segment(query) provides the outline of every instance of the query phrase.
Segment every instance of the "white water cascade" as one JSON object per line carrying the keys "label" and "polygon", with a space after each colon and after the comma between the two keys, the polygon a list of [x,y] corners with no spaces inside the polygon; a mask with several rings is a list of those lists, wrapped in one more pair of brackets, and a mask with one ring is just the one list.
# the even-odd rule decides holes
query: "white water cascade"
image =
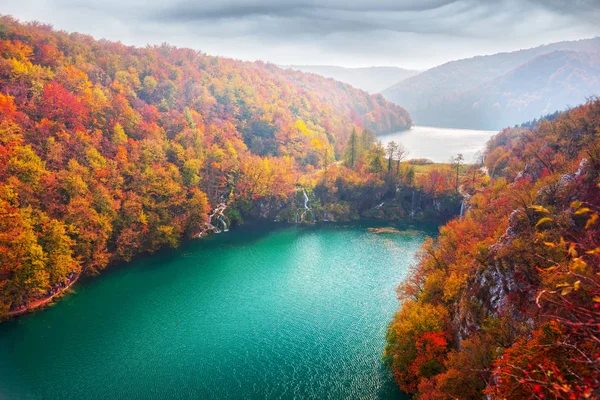
{"label": "white water cascade", "polygon": [[227,223],[223,214],[219,214],[218,218],[219,220],[222,224],[223,228],[223,232],[227,232],[229,231]]}
{"label": "white water cascade", "polygon": [[306,189],[303,189],[304,203],[304,210],[301,215],[297,215],[296,222],[296,223],[300,223],[304,221],[304,218],[307,213],[311,213],[313,217],[313,221],[311,222],[315,222],[315,217],[314,213],[308,205],[309,201],[309,198],[305,190]]}
{"label": "white water cascade", "polygon": [[[205,224],[205,228],[199,233],[197,237],[202,237],[212,232],[217,233],[226,232],[229,230],[223,214],[227,207],[226,203],[221,203],[214,209],[213,213],[209,215],[208,220]],[[213,225],[213,221],[216,216],[218,221],[222,223],[223,230],[219,229],[217,226]]]}
{"label": "white water cascade", "polygon": [[469,206],[468,202],[471,196],[470,196],[467,194],[463,194],[463,200],[461,201],[460,216],[460,217],[464,217],[465,213],[469,208]]}

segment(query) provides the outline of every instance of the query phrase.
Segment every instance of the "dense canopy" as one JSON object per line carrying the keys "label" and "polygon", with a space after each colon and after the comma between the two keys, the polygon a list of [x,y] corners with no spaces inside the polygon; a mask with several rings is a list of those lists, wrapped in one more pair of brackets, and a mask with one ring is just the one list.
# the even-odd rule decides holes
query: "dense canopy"
{"label": "dense canopy", "polygon": [[114,260],[127,260],[141,252],[177,245],[183,236],[195,237],[205,229],[211,210],[226,202],[265,198],[284,200],[293,193],[299,176],[325,166],[339,155],[353,128],[360,127],[379,133],[410,128],[410,116],[400,107],[336,81],[279,68],[271,64],[245,62],[208,56],[191,50],[167,46],[136,48],[79,34],[69,34],[38,23],[22,24],[9,17],[0,17],[0,310],[6,311],[22,305],[29,299],[47,295],[83,270],[96,272]]}
{"label": "dense canopy", "polygon": [[403,305],[390,324],[385,358],[393,370],[400,387],[425,399],[479,399],[487,395],[491,398],[599,398],[600,391],[600,205],[600,100],[595,100],[563,114],[539,122],[530,130],[519,128],[504,130],[489,141],[484,164],[492,180],[485,187],[472,192],[467,213],[442,227],[438,238],[425,244],[410,277],[398,289]]}

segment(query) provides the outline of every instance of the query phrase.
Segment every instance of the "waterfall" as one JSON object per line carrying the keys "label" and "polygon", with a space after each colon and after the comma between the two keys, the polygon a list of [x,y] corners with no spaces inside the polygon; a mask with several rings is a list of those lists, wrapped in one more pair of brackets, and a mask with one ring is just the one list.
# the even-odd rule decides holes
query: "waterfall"
{"label": "waterfall", "polygon": [[[224,217],[223,213],[227,207],[226,203],[221,203],[214,209],[213,213],[208,216],[208,221],[205,222],[205,228],[199,233],[197,237],[202,237],[211,232],[217,233],[221,233],[223,231],[227,232],[228,230],[227,224]],[[213,225],[213,219],[216,217],[220,221],[223,227],[223,230],[219,229],[217,226]]]}
{"label": "waterfall", "polygon": [[223,230],[224,232],[228,232],[229,230],[225,219],[223,215],[224,214],[219,214],[219,220],[222,224],[223,226]]}
{"label": "waterfall", "polygon": [[464,217],[464,216],[467,210],[468,212],[469,206],[469,201],[471,196],[470,195],[465,193],[464,195],[463,193],[463,200],[461,201],[460,216],[460,217]]}
{"label": "waterfall", "polygon": [[[211,229],[214,233],[219,234],[223,231],[217,227],[219,226],[213,225],[212,221],[215,215],[216,214],[214,214],[210,216],[209,221],[209,229]],[[218,220],[218,215],[217,218]],[[216,225],[216,222],[215,223]]]}
{"label": "waterfall", "polygon": [[305,210],[310,210],[310,208],[308,206],[309,199],[305,190],[303,188],[304,202],[304,206]]}
{"label": "waterfall", "polygon": [[304,188],[303,187],[304,205],[304,211],[300,216],[300,220],[298,221],[297,219],[297,224],[298,222],[302,222],[304,221],[304,217],[309,211],[313,216],[313,221],[311,222],[315,222],[316,220],[314,213],[308,205],[309,201],[309,198]]}
{"label": "waterfall", "polygon": [[411,209],[410,213],[410,217],[413,218],[414,216],[414,210],[415,192],[413,188],[412,194]]}

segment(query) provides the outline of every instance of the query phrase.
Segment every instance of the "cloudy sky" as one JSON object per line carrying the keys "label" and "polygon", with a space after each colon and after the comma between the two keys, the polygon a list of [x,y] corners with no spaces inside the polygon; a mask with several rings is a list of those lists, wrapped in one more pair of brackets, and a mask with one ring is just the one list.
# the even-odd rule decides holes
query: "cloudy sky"
{"label": "cloudy sky", "polygon": [[600,36],[600,0],[279,0],[4,0],[0,0],[0,14],[10,14],[23,21],[36,20],[52,24],[57,29],[81,32],[134,45],[158,44],[163,42],[198,49],[212,55],[219,55],[248,60],[260,59],[281,64],[321,64],[354,67],[380,65],[393,65],[407,68],[424,69],[455,59],[531,47],[552,42]]}

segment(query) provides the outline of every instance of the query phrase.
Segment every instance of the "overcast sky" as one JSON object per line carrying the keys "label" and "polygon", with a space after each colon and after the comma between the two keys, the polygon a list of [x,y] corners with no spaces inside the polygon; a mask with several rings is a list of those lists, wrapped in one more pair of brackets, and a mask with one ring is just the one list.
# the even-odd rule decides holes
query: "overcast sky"
{"label": "overcast sky", "polygon": [[263,60],[281,64],[316,64],[354,67],[380,65],[392,65],[407,68],[424,69],[455,59],[520,49],[558,41],[600,36],[600,0],[292,0],[0,0],[0,14],[10,14],[23,21],[36,20],[52,24],[56,29],[76,31],[133,45],[159,44],[163,42],[197,49],[212,55],[219,55],[248,60]]}

